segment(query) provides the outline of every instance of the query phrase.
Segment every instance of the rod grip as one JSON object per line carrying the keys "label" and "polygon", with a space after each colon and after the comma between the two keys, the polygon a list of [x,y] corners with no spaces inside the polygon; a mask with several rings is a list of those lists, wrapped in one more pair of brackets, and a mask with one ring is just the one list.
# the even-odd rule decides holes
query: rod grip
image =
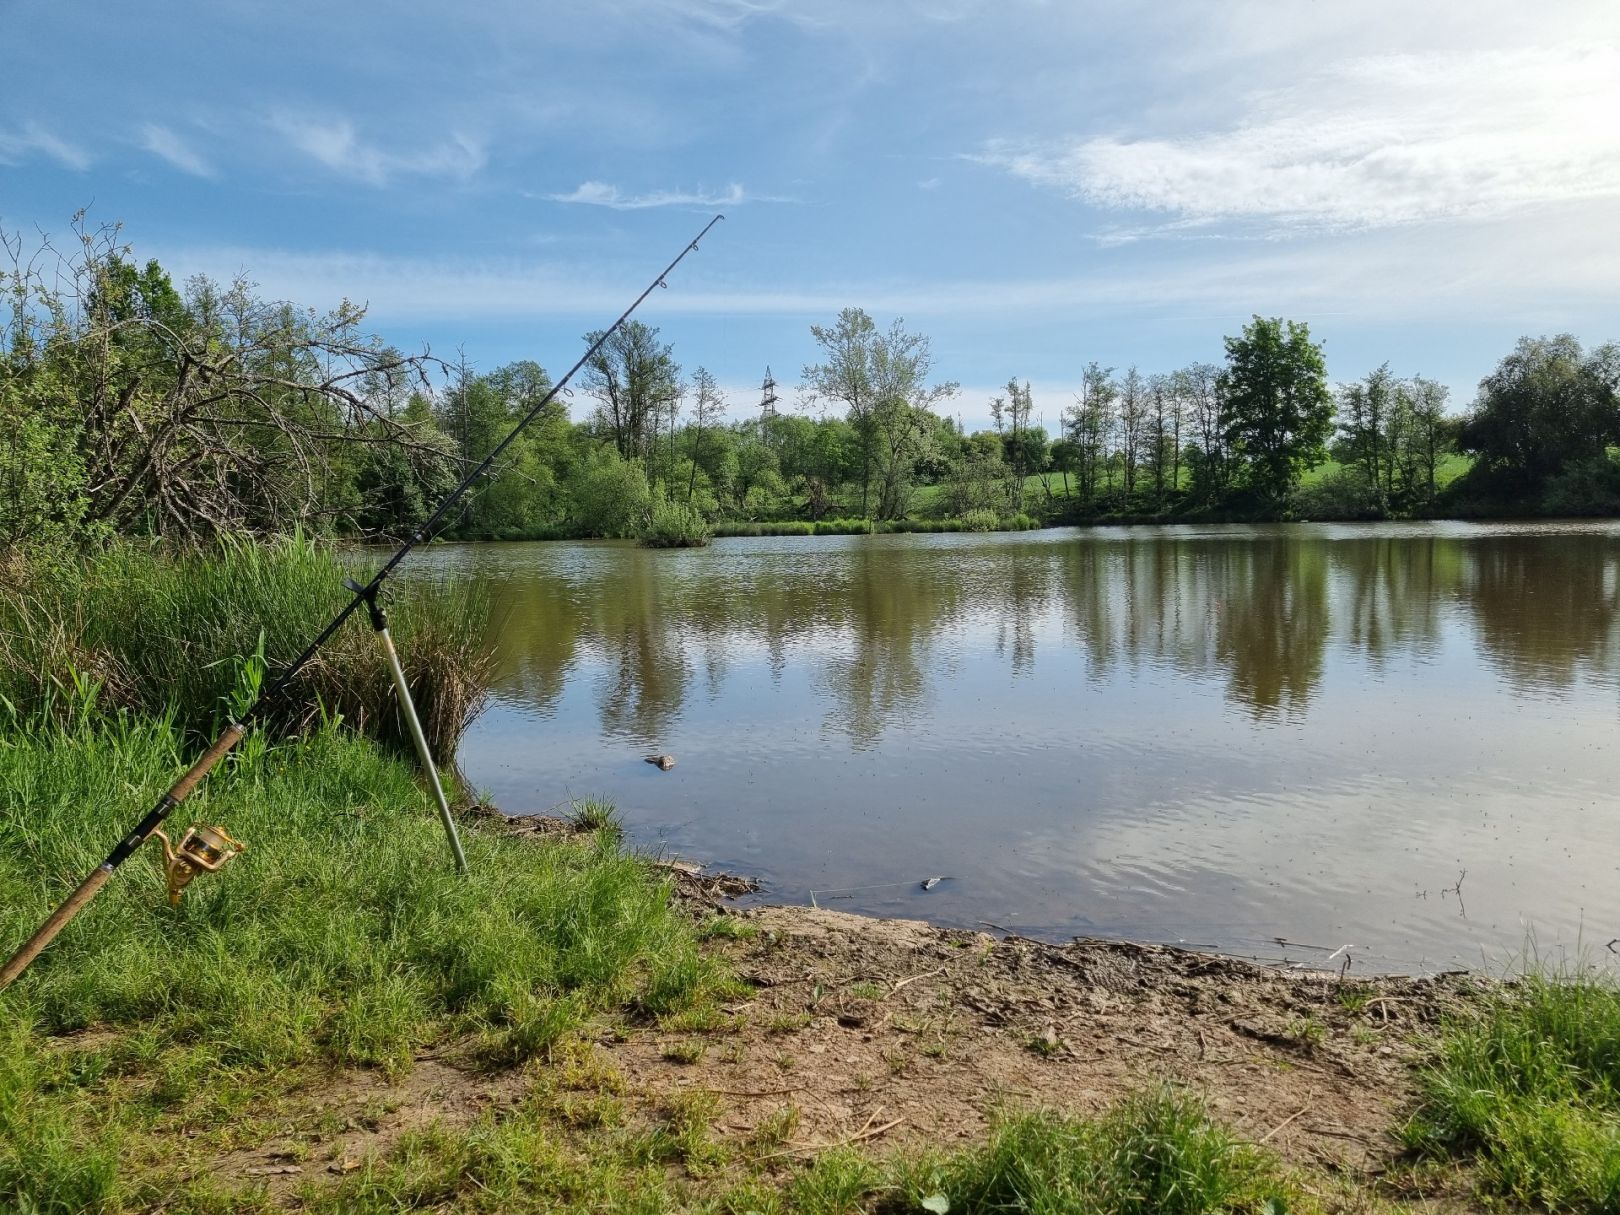
{"label": "rod grip", "polygon": [[27,942],[14,954],[0,971],[0,990],[9,986],[47,946],[70,920],[96,895],[112,874],[112,868],[105,864],[95,869],[57,908],[44,922]]}

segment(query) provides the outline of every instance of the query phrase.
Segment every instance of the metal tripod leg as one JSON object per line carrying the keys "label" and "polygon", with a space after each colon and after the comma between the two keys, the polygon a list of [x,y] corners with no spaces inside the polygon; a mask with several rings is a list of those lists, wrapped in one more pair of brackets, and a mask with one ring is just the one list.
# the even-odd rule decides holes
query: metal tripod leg
{"label": "metal tripod leg", "polygon": [[[391,673],[401,713],[406,722],[422,766],[426,773],[458,872],[466,873],[467,864],[457,829],[441,784],[440,777],[421,727],[403,670],[389,631],[385,613],[374,593],[366,596],[372,624],[380,639]],[[346,579],[346,585],[363,594],[365,589]]]}

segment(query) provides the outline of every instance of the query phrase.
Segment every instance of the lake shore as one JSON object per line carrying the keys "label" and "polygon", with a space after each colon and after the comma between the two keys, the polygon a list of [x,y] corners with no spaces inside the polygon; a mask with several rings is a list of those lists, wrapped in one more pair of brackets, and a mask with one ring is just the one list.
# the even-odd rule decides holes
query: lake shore
{"label": "lake shore", "polygon": [[[613,1018],[591,1025],[570,1049],[612,1094],[630,1121],[653,1124],[698,1100],[718,1151],[743,1153],[790,1120],[793,1130],[779,1146],[781,1174],[826,1152],[852,1147],[879,1157],[981,1143],[1008,1109],[1042,1109],[1095,1118],[1151,1085],[1165,1083],[1195,1095],[1214,1119],[1293,1166],[1369,1184],[1404,1155],[1397,1133],[1418,1103],[1417,1069],[1430,1058],[1441,1025],[1496,987],[1479,975],[1345,977],[1333,971],[1271,967],[1221,955],[1130,941],[1078,940],[1065,945],[799,906],[733,904],[755,884],[682,861],[658,861],[677,907],[698,922],[706,953],[741,980],[737,996],[702,1018]],[[324,1166],[289,1164],[305,1156],[342,1162],[385,1157],[422,1126],[466,1127],[493,1111],[519,1105],[548,1083],[533,1067],[491,1071],[465,1046],[441,1043],[419,1054],[397,1084],[370,1070],[343,1071],[297,1097],[287,1133],[214,1160],[215,1174],[288,1198]],[[546,816],[511,817],[480,807],[472,829],[528,838],[541,847],[593,834],[589,824]],[[307,1133],[317,1123],[343,1128],[329,1137]],[[587,1082],[563,1108],[599,1087]]]}

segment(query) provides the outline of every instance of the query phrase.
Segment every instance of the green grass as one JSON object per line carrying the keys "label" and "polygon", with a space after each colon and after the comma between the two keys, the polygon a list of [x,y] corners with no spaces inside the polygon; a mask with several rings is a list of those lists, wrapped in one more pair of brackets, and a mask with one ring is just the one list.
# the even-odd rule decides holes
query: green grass
{"label": "green grass", "polygon": [[1210,1120],[1196,1098],[1166,1087],[1129,1098],[1097,1120],[1067,1118],[1048,1112],[1023,1113],[1002,1121],[986,1145],[946,1157],[907,1164],[898,1183],[907,1204],[895,1209],[918,1210],[924,1197],[943,1195],[953,1215],[1016,1211],[1034,1215],[1192,1215],[1228,1211],[1279,1212],[1297,1207],[1303,1195],[1272,1155],[1246,1143]]}
{"label": "green grass", "polygon": [[680,1211],[772,1215],[844,1215],[948,1210],[956,1215],[1022,1212],[1028,1215],[1193,1215],[1309,1209],[1312,1203],[1272,1154],[1247,1144],[1208,1119],[1197,1100],[1165,1088],[1128,1099],[1097,1119],[1071,1118],[1048,1112],[1017,1113],[1000,1121],[987,1144],[952,1153],[904,1153],[884,1159],[849,1147],[832,1148],[799,1165],[783,1159],[781,1148],[797,1127],[797,1111],[787,1105],[765,1120],[751,1138],[728,1146],[708,1133],[717,1109],[713,1098],[696,1093],[670,1101],[653,1127],[599,1126],[582,1135],[560,1136],[549,1124],[544,1096],[504,1118],[490,1117],[459,1133],[438,1128],[412,1135],[392,1156],[317,1198],[310,1209],[325,1212],[379,1212],[447,1207],[470,1212]]}
{"label": "green grass", "polygon": [[[650,1018],[692,1007],[726,989],[723,973],[698,952],[693,927],[668,904],[668,889],[648,864],[601,834],[542,844],[489,832],[467,831],[468,876],[454,874],[437,820],[407,766],[365,740],[327,729],[305,742],[247,741],[185,806],[183,821],[219,822],[250,847],[221,874],[199,876],[173,911],[164,898],[155,845],[133,859],[0,1001],[0,1209],[123,1210],[149,1205],[166,1174],[143,1135],[191,1118],[217,1128],[233,1106],[264,1103],[282,1073],[344,1064],[405,1072],[418,1048],[452,1039],[492,1066],[542,1055],[601,1009],[641,1010]],[[19,944],[173,778],[180,760],[180,737],[171,724],[125,720],[102,727],[0,735],[0,941]],[[108,1041],[88,1051],[52,1049],[43,1038],[93,1028]]]}
{"label": "green grass", "polygon": [[1454,1021],[1443,1032],[1438,1059],[1422,1076],[1424,1105],[1404,1131],[1409,1145],[1430,1156],[1474,1158],[1479,1185],[1485,1192],[1553,1210],[1601,1213],[1620,1212],[1620,988],[1612,977],[1581,973],[1562,976],[1533,975],[1502,990],[1477,1011]]}
{"label": "green grass", "polygon": [[861,519],[822,520],[818,522],[796,521],[719,523],[714,528],[715,537],[730,537],[944,533],[967,531],[1012,531],[1033,530],[1041,527],[1038,520],[1026,514],[997,517],[991,512],[981,512],[989,518],[917,518],[877,521]]}

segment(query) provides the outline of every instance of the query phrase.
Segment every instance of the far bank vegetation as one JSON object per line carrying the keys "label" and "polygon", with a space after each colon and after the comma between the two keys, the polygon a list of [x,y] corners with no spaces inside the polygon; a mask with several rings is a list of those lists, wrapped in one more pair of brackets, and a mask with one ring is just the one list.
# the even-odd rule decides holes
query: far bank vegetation
{"label": "far bank vegetation", "polygon": [[[1436,380],[1382,366],[1335,386],[1307,324],[1261,316],[1224,342],[1224,359],[1160,372],[1080,363],[1071,393],[1043,402],[1016,376],[989,401],[968,403],[992,428],[968,432],[951,413],[964,407],[958,385],[937,376],[932,342],[897,319],[882,327],[859,307],[811,329],[818,359],[802,368],[791,408],[730,403],[708,369],[684,370],[656,329],[632,320],[591,359],[577,384],[591,408],[576,422],[562,398],[551,401],[441,531],[450,538],[495,539],[635,536],[654,546],[699,546],[715,535],[1009,528],[1043,523],[1186,519],[1340,519],[1620,512],[1620,346],[1585,347],[1571,335],[1522,339],[1481,382],[1474,402],[1461,411]],[[260,297],[249,281],[175,283],[156,261],[139,262],[118,231],[80,225],[65,249],[6,236],[8,309],[0,325],[0,545],[141,535],[194,544],[228,534],[318,534],[384,541],[412,534],[457,479],[476,466],[553,386],[545,368],[526,360],[480,372],[463,361],[397,350],[366,330],[363,309],[346,303],[327,314]]]}

